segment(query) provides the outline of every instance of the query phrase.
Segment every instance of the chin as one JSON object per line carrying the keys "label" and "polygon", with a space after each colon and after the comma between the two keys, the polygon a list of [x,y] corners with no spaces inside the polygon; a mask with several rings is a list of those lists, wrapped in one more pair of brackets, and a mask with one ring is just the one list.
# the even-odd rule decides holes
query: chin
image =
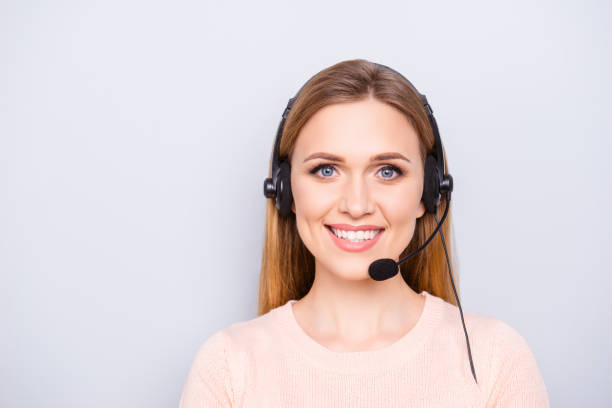
{"label": "chin", "polygon": [[350,281],[354,281],[367,280],[371,279],[368,271],[370,263],[361,261],[362,262],[356,262],[336,263],[328,268],[325,268],[332,274],[337,278]]}

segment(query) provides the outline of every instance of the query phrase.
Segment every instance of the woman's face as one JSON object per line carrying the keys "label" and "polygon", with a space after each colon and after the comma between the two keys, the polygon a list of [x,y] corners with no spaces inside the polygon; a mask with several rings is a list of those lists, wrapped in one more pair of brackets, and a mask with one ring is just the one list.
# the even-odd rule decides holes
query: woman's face
{"label": "woman's face", "polygon": [[[421,200],[423,185],[423,163],[419,153],[419,140],[416,132],[406,117],[393,107],[372,98],[361,101],[329,105],[323,108],[310,118],[300,132],[291,156],[291,183],[294,200],[292,209],[296,215],[297,228],[301,239],[315,258],[317,266],[346,279],[369,279],[368,270],[370,263],[379,258],[391,258],[397,260],[412,238],[417,219],[424,214],[425,208]],[[355,227],[367,225],[369,230],[384,229],[368,242],[352,243],[342,238],[336,238],[327,226],[343,224]],[[347,239],[371,238],[371,232],[362,236],[352,232]],[[378,159],[374,156],[394,154],[399,157]]]}

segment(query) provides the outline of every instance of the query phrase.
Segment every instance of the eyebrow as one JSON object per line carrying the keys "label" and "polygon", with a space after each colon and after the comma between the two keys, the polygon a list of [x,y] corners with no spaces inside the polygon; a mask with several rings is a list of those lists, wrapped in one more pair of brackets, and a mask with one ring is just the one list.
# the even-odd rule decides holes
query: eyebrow
{"label": "eyebrow", "polygon": [[[403,155],[397,152],[385,152],[372,156],[370,159],[371,162],[387,160],[394,159],[401,159],[411,163],[411,161]],[[319,152],[309,155],[303,162],[319,158],[341,163],[345,162],[344,158],[328,153]]]}

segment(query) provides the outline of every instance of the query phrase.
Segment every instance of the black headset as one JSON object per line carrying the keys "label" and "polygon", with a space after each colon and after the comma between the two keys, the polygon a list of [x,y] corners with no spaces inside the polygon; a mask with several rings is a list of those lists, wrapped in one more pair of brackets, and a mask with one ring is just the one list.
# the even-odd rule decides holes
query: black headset
{"label": "black headset", "polygon": [[[477,382],[468,336],[459,299],[452,276],[452,271],[444,238],[440,227],[445,220],[448,212],[453,184],[453,177],[445,171],[443,149],[436,121],[433,115],[433,111],[428,102],[426,96],[422,94],[413,86],[411,82],[400,73],[385,65],[373,63],[380,70],[387,70],[395,73],[405,80],[418,96],[425,110],[434,135],[434,152],[427,154],[424,169],[424,182],[422,198],[426,211],[432,213],[437,223],[437,227],[422,246],[397,262],[389,258],[384,258],[373,262],[369,268],[369,274],[375,280],[380,281],[390,278],[399,272],[398,265],[415,255],[426,247],[439,229],[444,249],[450,278],[459,309],[465,335],[471,370],[475,381]],[[304,87],[317,73],[302,86],[294,97],[290,98],[284,111],[278,128],[273,151],[272,170],[272,177],[265,178],[263,187],[265,198],[275,198],[276,207],[280,216],[285,217],[290,215],[293,198],[291,190],[290,178],[291,166],[286,158],[280,159],[279,154],[280,142],[286,119],[294,102]],[[446,208],[440,221],[437,217],[437,208],[441,202],[442,193],[446,196]]]}
{"label": "black headset", "polygon": [[[453,180],[451,175],[445,172],[443,149],[436,121],[433,115],[433,111],[430,106],[425,95],[419,93],[409,80],[400,73],[385,65],[374,63],[378,68],[390,70],[403,78],[418,95],[424,107],[434,134],[434,154],[428,153],[424,168],[424,182],[422,199],[427,212],[435,214],[443,193],[450,193],[453,188]],[[306,84],[307,84],[317,73],[304,84],[293,98],[289,99],[278,128],[273,152],[272,171],[272,178],[265,178],[263,187],[265,197],[274,198],[280,216],[285,217],[291,214],[291,206],[293,202],[290,181],[290,175],[291,167],[286,158],[280,159],[279,154],[280,144],[285,122],[293,104]]]}

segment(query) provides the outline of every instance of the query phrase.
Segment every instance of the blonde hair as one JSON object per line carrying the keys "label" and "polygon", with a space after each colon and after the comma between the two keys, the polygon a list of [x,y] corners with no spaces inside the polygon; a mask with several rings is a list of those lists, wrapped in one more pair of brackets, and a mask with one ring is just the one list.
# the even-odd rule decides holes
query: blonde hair
{"label": "blonde hair", "polygon": [[[363,59],[355,59],[340,62],[325,69],[310,79],[301,90],[286,119],[279,148],[279,157],[288,160],[292,153],[300,131],[307,121],[321,108],[336,103],[357,101],[372,97],[397,109],[406,116],[418,134],[422,165],[428,153],[434,153],[434,135],[425,110],[416,92],[402,77],[390,70],[381,68],[374,63]],[[302,242],[298,232],[294,212],[286,217],[279,216],[274,199],[267,199],[266,210],[266,225],[259,282],[258,305],[258,316],[286,303],[289,299],[299,299],[308,293],[314,280],[315,268],[314,257]],[[447,267],[441,238],[438,233],[423,250],[399,266],[401,275],[406,283],[417,293],[424,290],[457,306]],[[426,241],[437,225],[433,214],[427,212],[417,220],[413,237],[401,255],[400,259],[417,249]],[[451,208],[449,208],[446,219],[439,232],[443,232],[453,273],[453,280],[457,282],[453,255],[454,251],[454,237],[451,233]],[[446,206],[446,199],[443,195],[436,214],[440,220]],[[272,177],[272,151],[268,177]],[[449,172],[444,151],[445,172]]]}

